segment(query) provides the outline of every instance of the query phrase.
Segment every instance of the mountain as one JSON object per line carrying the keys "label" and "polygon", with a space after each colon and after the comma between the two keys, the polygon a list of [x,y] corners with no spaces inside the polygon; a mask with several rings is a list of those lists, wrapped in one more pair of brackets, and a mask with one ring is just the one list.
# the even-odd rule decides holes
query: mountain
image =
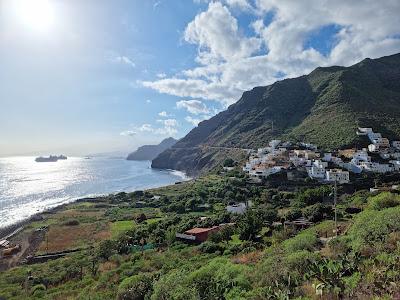
{"label": "mountain", "polygon": [[208,120],[202,122],[171,148],[163,152],[153,161],[152,166],[158,168],[167,168],[185,171],[192,175],[210,169],[228,156],[239,158],[245,154],[238,148],[255,148],[265,145],[270,139],[279,138],[287,140],[311,142],[325,149],[345,147],[361,143],[355,133],[357,127],[372,127],[377,131],[390,138],[398,138],[400,134],[400,53],[376,59],[366,59],[349,67],[334,66],[330,67],[319,67],[307,75],[275,82],[272,86],[256,87],[249,91],[244,92],[240,100],[227,109]]}
{"label": "mountain", "polygon": [[177,140],[171,137],[170,138],[164,139],[160,144],[156,145],[145,145],[140,147],[135,151],[129,154],[127,158],[127,160],[152,160],[158,156],[161,153],[174,145],[177,141]]}

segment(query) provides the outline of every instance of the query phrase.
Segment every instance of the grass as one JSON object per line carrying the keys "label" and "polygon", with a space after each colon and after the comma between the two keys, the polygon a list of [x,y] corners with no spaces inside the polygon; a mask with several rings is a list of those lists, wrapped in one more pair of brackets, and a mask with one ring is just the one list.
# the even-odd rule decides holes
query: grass
{"label": "grass", "polygon": [[121,235],[121,234],[130,230],[134,228],[135,225],[133,221],[131,220],[127,220],[129,221],[118,221],[111,223],[110,222],[111,236],[112,238],[116,238]]}
{"label": "grass", "polygon": [[158,222],[164,219],[165,218],[157,217],[155,218],[147,219],[146,222],[148,224],[153,224]]}
{"label": "grass", "polygon": [[231,240],[229,242],[230,245],[241,245],[242,243],[242,241],[240,239],[238,234],[234,234],[233,236],[232,234]]}

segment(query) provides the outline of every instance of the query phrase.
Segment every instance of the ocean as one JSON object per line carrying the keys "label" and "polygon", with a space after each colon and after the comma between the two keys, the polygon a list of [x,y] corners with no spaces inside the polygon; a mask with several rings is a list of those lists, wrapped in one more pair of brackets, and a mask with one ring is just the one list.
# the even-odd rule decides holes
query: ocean
{"label": "ocean", "polygon": [[188,179],[182,172],[151,169],[149,161],[128,161],[122,158],[96,157],[89,159],[74,157],[54,162],[35,162],[35,157],[9,157],[0,159],[0,229],[26,219],[35,214],[60,205],[71,202],[80,198],[97,196],[124,191],[127,192],[157,187],[171,184]]}

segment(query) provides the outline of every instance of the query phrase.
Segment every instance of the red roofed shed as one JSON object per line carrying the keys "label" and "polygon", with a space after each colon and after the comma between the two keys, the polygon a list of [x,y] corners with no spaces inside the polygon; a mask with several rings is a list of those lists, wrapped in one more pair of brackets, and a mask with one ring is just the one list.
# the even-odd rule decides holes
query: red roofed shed
{"label": "red roofed shed", "polygon": [[208,235],[213,232],[216,232],[220,229],[219,226],[214,226],[210,228],[195,228],[185,231],[184,234],[195,236],[197,242],[203,242],[207,240],[208,239]]}

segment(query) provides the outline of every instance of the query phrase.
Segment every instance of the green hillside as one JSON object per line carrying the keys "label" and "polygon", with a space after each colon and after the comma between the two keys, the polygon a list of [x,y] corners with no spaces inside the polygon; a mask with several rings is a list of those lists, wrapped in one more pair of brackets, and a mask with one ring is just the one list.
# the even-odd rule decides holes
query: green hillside
{"label": "green hillside", "polygon": [[231,148],[254,148],[265,145],[271,138],[282,138],[287,140],[312,142],[325,149],[331,149],[349,146],[360,143],[355,133],[358,126],[372,127],[390,138],[400,137],[400,53],[377,59],[366,59],[350,67],[319,67],[308,75],[280,81],[265,87],[257,87],[244,93],[239,101],[232,105],[225,111],[201,123],[170,149],[159,155],[153,162],[153,167],[184,170],[192,174],[212,168],[223,157],[230,155],[240,156],[240,150]]}

